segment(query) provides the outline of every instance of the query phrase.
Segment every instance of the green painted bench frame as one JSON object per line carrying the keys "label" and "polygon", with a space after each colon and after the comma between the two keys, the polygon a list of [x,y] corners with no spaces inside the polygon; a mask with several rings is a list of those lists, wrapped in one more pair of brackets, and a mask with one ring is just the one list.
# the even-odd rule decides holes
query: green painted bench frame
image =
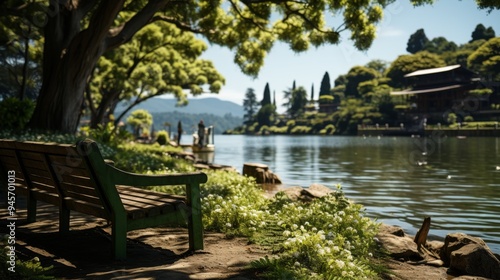
{"label": "green painted bench frame", "polygon": [[[74,145],[55,144],[32,142],[19,142],[11,140],[0,140],[0,168],[3,176],[7,176],[7,171],[12,170],[16,172],[16,194],[27,195],[27,222],[36,222],[37,201],[43,201],[59,207],[59,231],[63,233],[69,231],[70,219],[70,210],[106,219],[111,222],[113,253],[115,259],[126,259],[126,233],[131,230],[168,225],[185,225],[187,220],[189,239],[189,250],[203,250],[203,232],[200,196],[200,184],[207,182],[207,175],[201,172],[182,174],[152,175],[136,174],[122,171],[103,159],[96,143],[90,140],[81,141]],[[147,190],[139,187],[161,186],[164,185],[186,185],[186,197],[175,196]],[[7,180],[1,179],[4,185]]]}

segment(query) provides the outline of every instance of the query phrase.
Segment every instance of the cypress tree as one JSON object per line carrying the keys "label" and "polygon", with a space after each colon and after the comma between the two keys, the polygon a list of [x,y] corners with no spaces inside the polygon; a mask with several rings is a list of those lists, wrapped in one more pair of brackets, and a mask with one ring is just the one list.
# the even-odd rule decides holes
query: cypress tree
{"label": "cypress tree", "polygon": [[264,106],[270,104],[271,104],[271,95],[269,86],[269,82],[268,84],[267,82],[264,91],[263,98],[261,102],[261,105]]}
{"label": "cypress tree", "polygon": [[325,73],[321,82],[319,94],[319,96],[328,95],[330,95],[331,87],[330,78],[328,72],[325,72]]}
{"label": "cypress tree", "polygon": [[311,89],[310,101],[313,102],[314,100],[314,84],[312,84]]}

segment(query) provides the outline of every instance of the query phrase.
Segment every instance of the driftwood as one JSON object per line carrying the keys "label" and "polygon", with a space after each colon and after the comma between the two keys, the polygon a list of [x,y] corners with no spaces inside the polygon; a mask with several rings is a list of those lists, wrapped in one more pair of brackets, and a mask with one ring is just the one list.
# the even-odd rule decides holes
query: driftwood
{"label": "driftwood", "polygon": [[421,246],[426,244],[427,237],[430,229],[431,219],[430,217],[426,217],[421,227],[415,236],[414,241],[417,245],[417,248],[420,248]]}

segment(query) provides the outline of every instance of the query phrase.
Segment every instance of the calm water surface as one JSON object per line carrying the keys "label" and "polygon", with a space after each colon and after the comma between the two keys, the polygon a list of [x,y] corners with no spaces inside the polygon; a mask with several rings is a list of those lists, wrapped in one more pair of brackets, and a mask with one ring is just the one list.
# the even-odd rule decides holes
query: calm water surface
{"label": "calm water surface", "polygon": [[483,238],[494,252],[500,253],[500,169],[500,138],[469,138],[463,139],[442,137],[438,138],[368,137],[276,136],[235,136],[217,135],[215,139],[216,151],[213,155],[213,162],[233,166],[241,171],[244,162],[255,162],[267,164],[274,173],[278,174],[285,184],[291,186],[308,186],[313,183],[319,183],[335,189],[336,184],[341,185],[347,197],[365,206],[368,216],[385,223],[402,226],[408,234],[415,234],[426,216],[431,216],[432,220],[430,235],[437,239],[443,238],[447,233],[462,232]]}

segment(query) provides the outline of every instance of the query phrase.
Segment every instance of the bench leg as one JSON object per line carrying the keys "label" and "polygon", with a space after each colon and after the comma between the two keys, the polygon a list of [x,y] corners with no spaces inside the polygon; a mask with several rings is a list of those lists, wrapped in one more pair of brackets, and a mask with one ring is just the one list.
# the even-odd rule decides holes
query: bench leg
{"label": "bench leg", "polygon": [[59,232],[61,233],[65,233],[69,231],[70,223],[70,210],[64,207],[60,207],[59,212]]}
{"label": "bench leg", "polygon": [[116,218],[112,223],[112,242],[114,258],[117,260],[126,260],[127,232],[127,227],[126,218]]}
{"label": "bench leg", "polygon": [[36,199],[35,199],[28,197],[27,204],[27,222],[30,223],[36,222],[37,208],[37,203]]}
{"label": "bench leg", "polygon": [[186,210],[188,210],[188,222],[189,242],[189,246],[191,251],[200,250],[204,250],[203,237],[203,231],[202,216],[200,199],[199,184],[193,184],[187,188],[188,204],[191,208]]}

